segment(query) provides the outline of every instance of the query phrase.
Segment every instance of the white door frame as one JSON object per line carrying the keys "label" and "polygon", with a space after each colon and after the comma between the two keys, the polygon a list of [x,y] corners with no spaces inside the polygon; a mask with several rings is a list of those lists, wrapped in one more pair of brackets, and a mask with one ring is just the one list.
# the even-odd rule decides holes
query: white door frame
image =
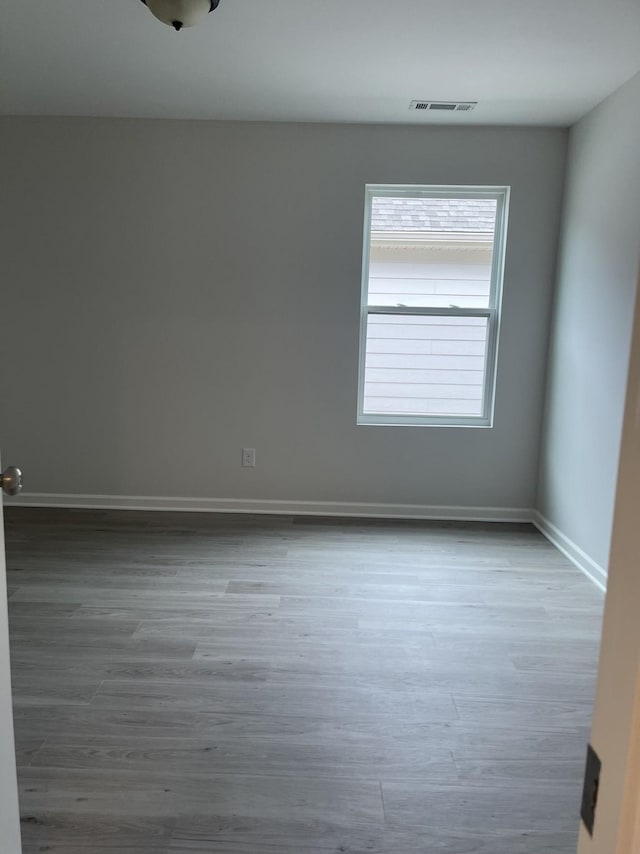
{"label": "white door frame", "polygon": [[0,490],[0,844],[5,854],[22,854],[21,840],[13,717],[11,689],[10,661],[4,532],[4,523],[2,509],[2,494]]}
{"label": "white door frame", "polygon": [[602,763],[593,838],[581,827],[578,854],[640,854],[640,297],[636,303],[619,467],[597,688],[591,742]]}

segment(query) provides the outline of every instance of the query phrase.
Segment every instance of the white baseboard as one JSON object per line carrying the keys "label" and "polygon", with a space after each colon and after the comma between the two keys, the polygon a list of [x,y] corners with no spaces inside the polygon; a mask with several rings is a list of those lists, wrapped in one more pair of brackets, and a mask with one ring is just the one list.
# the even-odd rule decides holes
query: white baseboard
{"label": "white baseboard", "polygon": [[293,500],[151,497],[96,495],[73,495],[38,493],[25,493],[14,499],[6,499],[7,506],[118,510],[176,511],[255,514],[351,517],[446,521],[507,522],[531,522],[531,510],[526,508],[439,506],[401,504],[297,501]]}
{"label": "white baseboard", "polygon": [[552,523],[537,511],[533,511],[532,518],[533,523],[550,542],[560,551],[597,586],[601,591],[606,592],[607,584],[607,571],[588,556],[583,550]]}

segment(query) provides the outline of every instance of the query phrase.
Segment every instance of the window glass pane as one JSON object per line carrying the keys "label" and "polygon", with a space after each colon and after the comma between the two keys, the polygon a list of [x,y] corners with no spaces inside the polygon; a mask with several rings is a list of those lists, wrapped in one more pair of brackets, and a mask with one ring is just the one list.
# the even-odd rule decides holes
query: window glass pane
{"label": "window glass pane", "polygon": [[496,221],[497,203],[495,199],[432,198],[410,197],[374,197],[372,201],[368,295],[369,305],[420,307],[442,307],[485,308],[489,306],[491,273]]}
{"label": "window glass pane", "polygon": [[369,315],[367,325],[364,401],[364,414],[392,414],[443,416],[482,416],[486,345],[488,322],[486,318],[395,315]]}

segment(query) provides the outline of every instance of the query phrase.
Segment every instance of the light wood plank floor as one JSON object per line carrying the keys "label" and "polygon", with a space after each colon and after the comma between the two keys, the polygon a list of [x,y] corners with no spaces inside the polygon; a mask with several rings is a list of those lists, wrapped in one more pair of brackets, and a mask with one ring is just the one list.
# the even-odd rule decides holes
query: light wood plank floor
{"label": "light wood plank floor", "polygon": [[593,699],[603,596],[531,527],[317,520],[264,517],[108,513],[9,509],[6,513],[10,626],[24,854],[47,851],[62,854],[323,854],[575,854],[581,782]]}

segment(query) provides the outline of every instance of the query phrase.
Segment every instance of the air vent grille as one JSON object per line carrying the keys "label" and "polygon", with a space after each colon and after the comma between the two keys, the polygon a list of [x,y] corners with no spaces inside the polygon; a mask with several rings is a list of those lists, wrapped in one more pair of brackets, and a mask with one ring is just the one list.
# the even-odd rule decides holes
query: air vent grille
{"label": "air vent grille", "polygon": [[468,112],[473,110],[478,102],[447,102],[441,101],[415,100],[410,103],[410,109],[416,111],[460,112]]}

